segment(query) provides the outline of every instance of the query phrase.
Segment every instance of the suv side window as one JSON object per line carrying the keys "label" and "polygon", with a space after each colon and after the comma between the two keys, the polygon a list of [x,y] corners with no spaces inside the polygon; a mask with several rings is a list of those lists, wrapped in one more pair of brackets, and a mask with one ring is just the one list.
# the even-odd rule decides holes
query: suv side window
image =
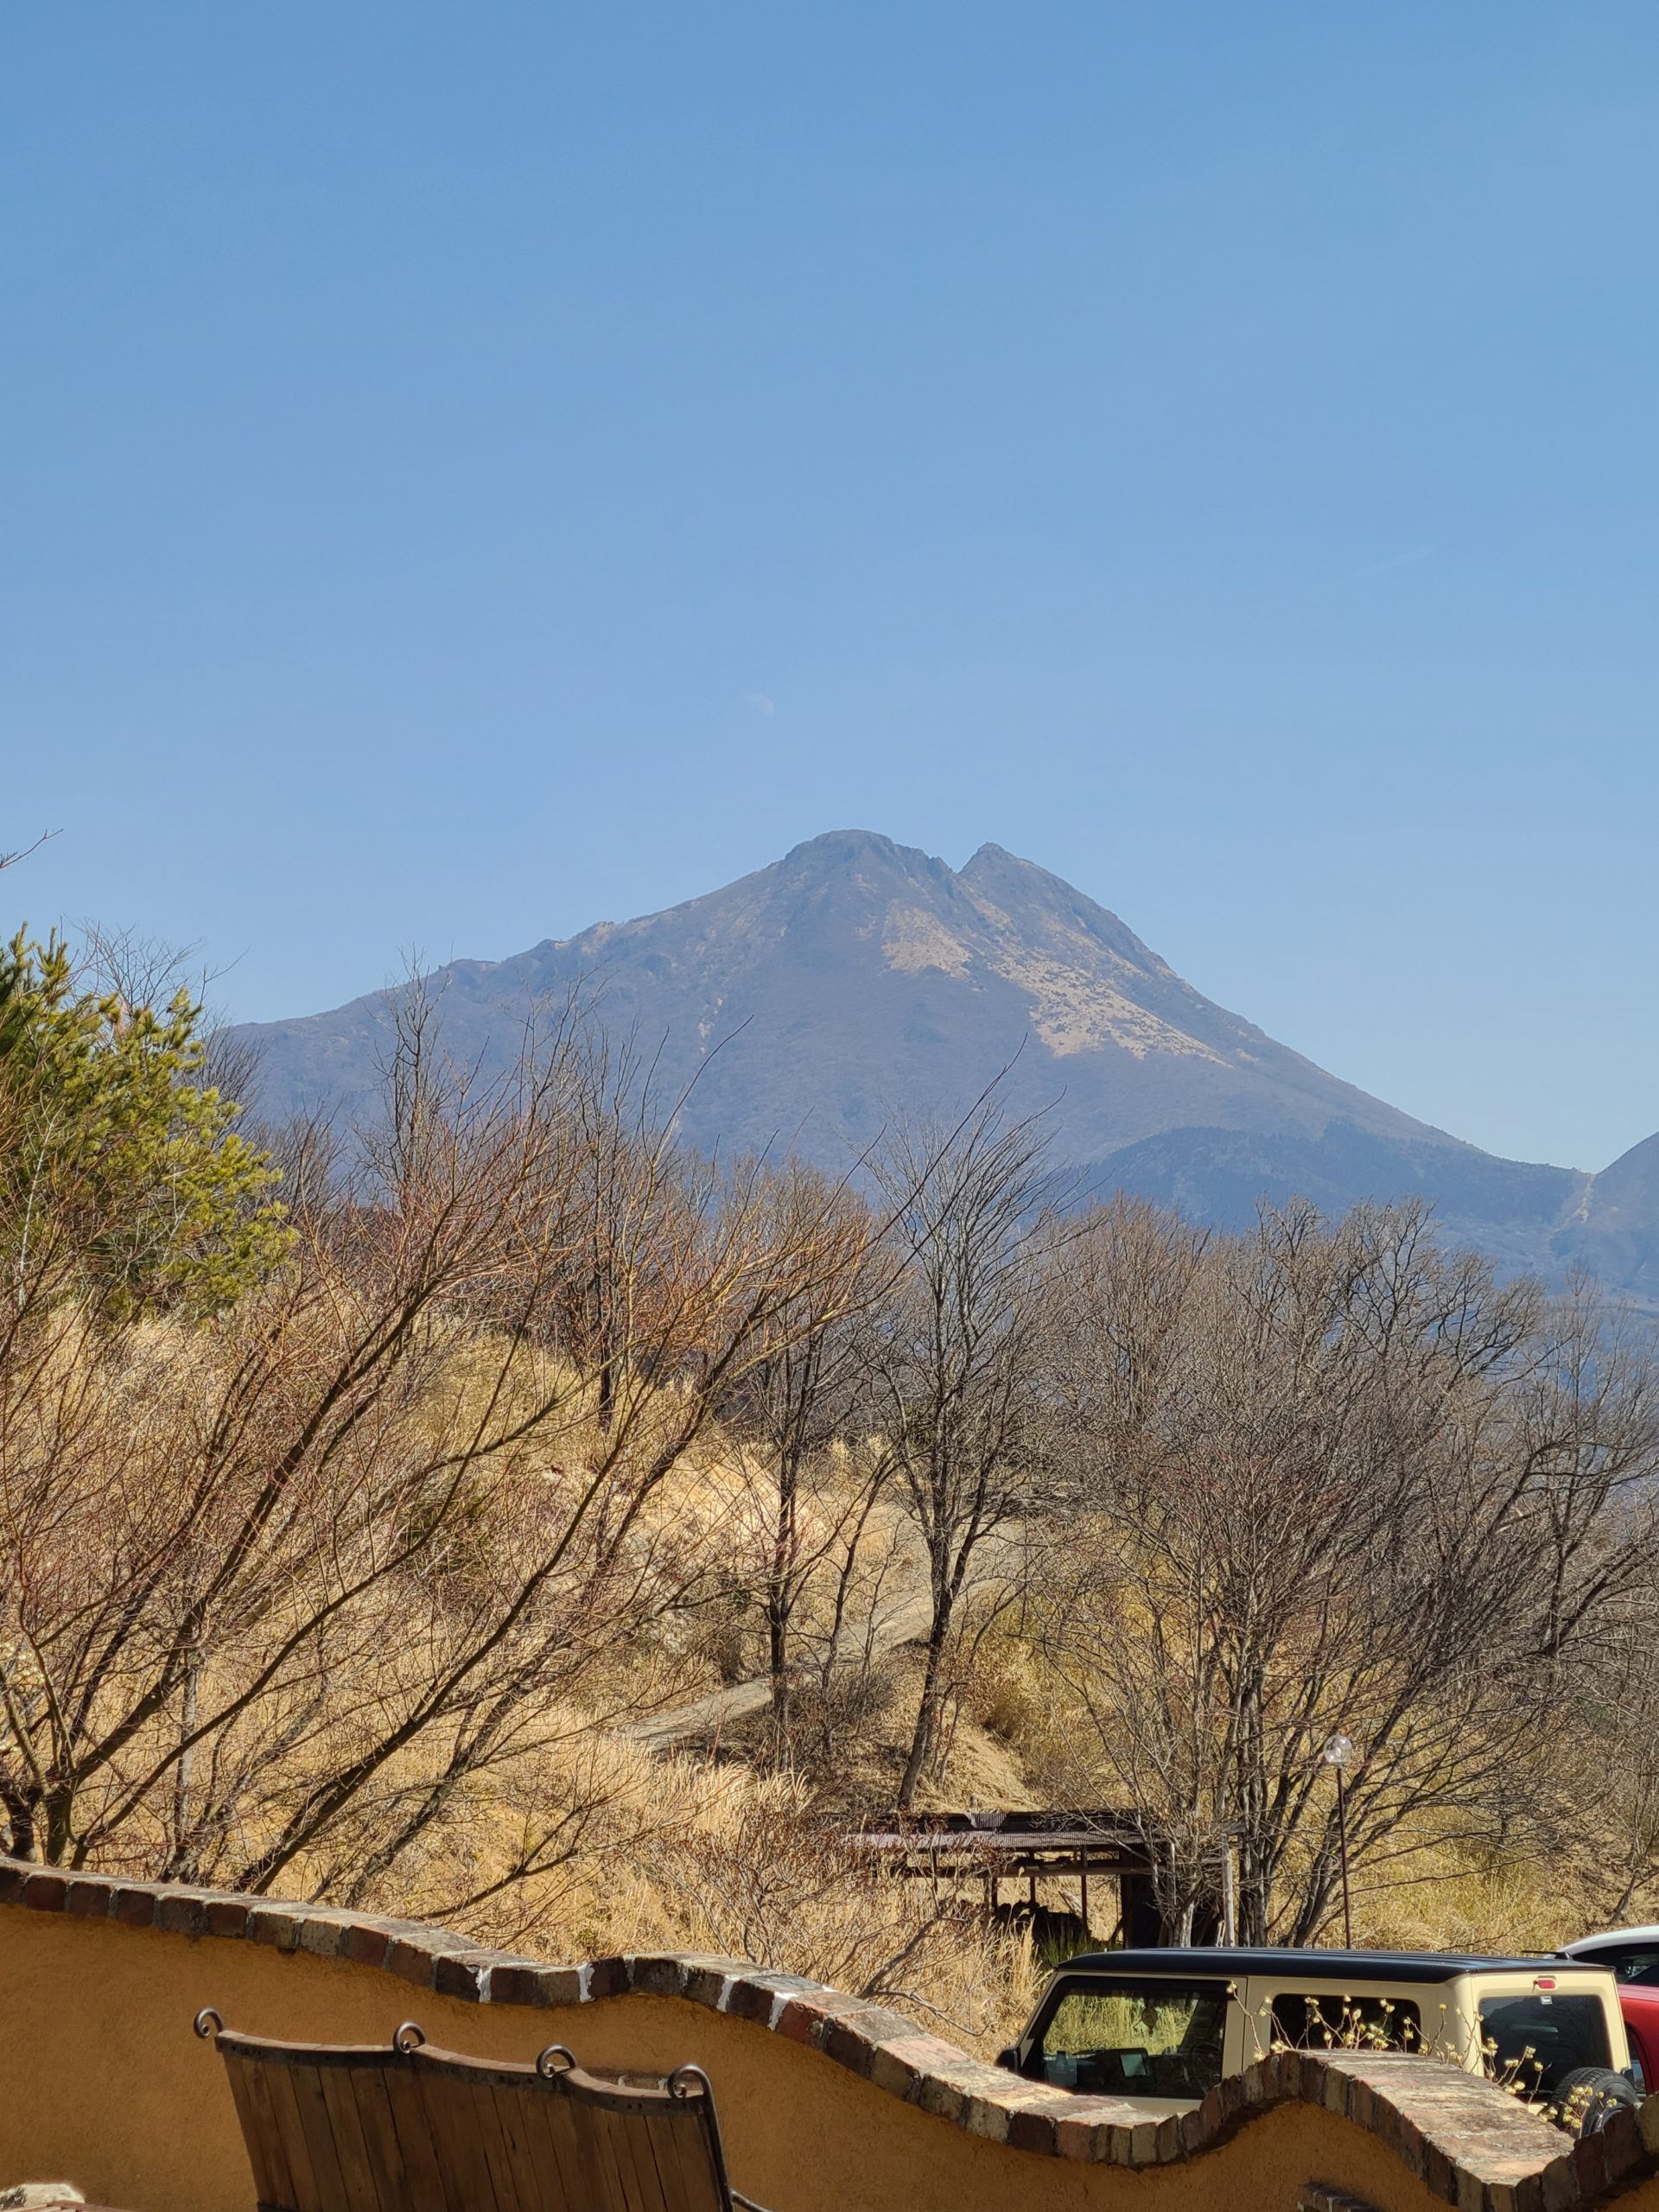
{"label": "suv side window", "polygon": [[1224,1981],[1093,1975],[1059,1983],[1040,2020],[1023,2070],[1033,2078],[1081,2093],[1199,2099],[1220,2080],[1229,1986]]}
{"label": "suv side window", "polygon": [[1303,1992],[1283,1992],[1271,1999],[1271,2042],[1298,2050],[1318,2050],[1341,2046],[1406,2050],[1422,2049],[1421,2012],[1415,2001],[1370,1996],[1356,1997]]}

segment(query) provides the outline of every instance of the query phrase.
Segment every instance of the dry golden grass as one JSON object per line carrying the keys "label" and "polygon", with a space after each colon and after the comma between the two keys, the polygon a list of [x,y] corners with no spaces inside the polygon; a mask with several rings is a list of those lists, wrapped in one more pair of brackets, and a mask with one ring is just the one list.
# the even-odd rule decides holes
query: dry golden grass
{"label": "dry golden grass", "polygon": [[[974,1898],[938,1905],[926,1885],[894,1881],[847,1843],[844,1827],[798,1778],[756,1773],[743,1764],[659,1757],[613,1738],[598,1745],[576,1738],[566,1771],[507,1777],[495,1791],[479,1790],[374,1904],[381,1909],[445,1923],[486,1942],[563,1960],[662,1950],[733,1956],[804,1975],[898,2010],[972,2050],[994,2053],[1027,2018],[1043,1978],[1022,1936],[987,1926]],[[467,1890],[483,1891],[523,1847],[529,1802],[539,1791],[544,1813],[560,1794],[590,1808],[564,1862],[467,1904],[458,1901]]]}
{"label": "dry golden grass", "polygon": [[[1025,1942],[988,1926],[974,1907],[937,1916],[919,1885],[877,1881],[836,1839],[859,1814],[893,1801],[919,1687],[917,1655],[904,1649],[873,1664],[855,1698],[840,1704],[801,1694],[798,1758],[780,1775],[766,1715],[723,1731],[716,1758],[658,1758],[614,1732],[619,1715],[696,1694],[763,1668],[760,1620],[720,1597],[765,1541],[746,1471],[731,1441],[711,1428],[645,1515],[645,1527],[710,1562],[711,1601],[671,1620],[594,1679],[609,1703],[547,1716],[534,1752],[469,1779],[432,1831],[359,1904],[454,1924],[480,1939],[563,1959],[661,1948],[734,1954],[869,1994],[976,2050],[993,2052],[1026,2018],[1043,1976]],[[1603,1922],[1589,1850],[1572,1867],[1516,1847],[1502,1858],[1471,1843],[1436,1843],[1390,1870],[1359,1872],[1354,1889],[1355,1937],[1359,1943],[1493,1952],[1548,1950]],[[1072,1714],[1032,1652],[1006,1621],[986,1628],[958,1664],[945,1714],[945,1765],[925,1780],[920,1807],[1110,1802],[1113,1791],[1083,1755]],[[488,1382],[493,1370],[478,1344],[461,1343],[435,1388],[430,1417],[441,1423]],[[599,1408],[572,1372],[569,1411],[550,1452],[579,1460],[596,1442]],[[207,1357],[201,1342],[157,1323],[135,1338],[135,1355],[176,1367]],[[304,1859],[281,1883],[285,1894],[339,1893],[326,1864]],[[907,1538],[895,1510],[884,1509],[873,1523],[877,1552],[903,1560]],[[824,1605],[810,1593],[798,1624],[804,1648],[824,1630]],[[1637,1894],[1626,1918],[1650,1916],[1659,1897]],[[1045,1901],[1074,1907],[1075,1896],[1056,1882]],[[487,1463],[477,1477],[483,1501],[494,1478]]]}

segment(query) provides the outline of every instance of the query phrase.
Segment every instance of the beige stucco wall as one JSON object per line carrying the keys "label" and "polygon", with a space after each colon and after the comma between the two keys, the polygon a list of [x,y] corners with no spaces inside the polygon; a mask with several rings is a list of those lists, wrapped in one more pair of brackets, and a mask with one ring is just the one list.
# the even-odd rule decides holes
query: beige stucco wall
{"label": "beige stucco wall", "polygon": [[661,2069],[695,2058],[714,2082],[734,2185],[781,2212],[1058,2212],[1089,2205],[1156,2212],[1292,2212],[1299,2184],[1317,2178],[1360,2196],[1383,2212],[1425,2212],[1436,2200],[1396,2157],[1356,2125],[1312,2105],[1281,2105],[1249,2120],[1239,2133],[1179,2164],[1141,2172],[1045,2157],[983,2140],[900,2101],[820,2054],[752,2024],[677,1999],[635,1994],[562,2009],[471,2004],[412,1988],[381,1969],[239,1940],[194,1937],[14,1907],[0,1909],[0,2179],[71,2178],[91,2197],[140,2212],[251,2212],[251,2185],[219,2059],[190,2032],[194,2012],[210,2002],[238,2029],[323,2042],[387,2039],[401,2018],[417,2017],[433,2041],[481,2055],[524,2060],[556,2038],[594,2064]]}

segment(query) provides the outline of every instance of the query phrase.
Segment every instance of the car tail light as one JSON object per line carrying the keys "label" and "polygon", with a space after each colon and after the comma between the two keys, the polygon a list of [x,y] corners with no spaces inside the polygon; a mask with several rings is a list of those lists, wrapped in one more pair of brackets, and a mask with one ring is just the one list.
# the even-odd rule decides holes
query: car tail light
{"label": "car tail light", "polygon": [[1535,1978],[1534,1985],[1535,1988],[1541,1991],[1553,1991],[1557,1986],[1556,1977],[1551,1975],[1541,1975]]}

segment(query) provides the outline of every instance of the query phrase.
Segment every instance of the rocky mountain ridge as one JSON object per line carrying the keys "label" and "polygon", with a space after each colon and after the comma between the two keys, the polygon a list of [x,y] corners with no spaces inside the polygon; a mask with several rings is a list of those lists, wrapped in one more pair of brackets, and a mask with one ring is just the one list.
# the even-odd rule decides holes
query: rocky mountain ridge
{"label": "rocky mountain ridge", "polygon": [[[1128,1187],[1221,1224],[1249,1217],[1260,1198],[1302,1193],[1332,1209],[1363,1197],[1427,1196],[1453,1233],[1477,1242],[1506,1266],[1559,1269],[1581,1260],[1632,1291],[1659,1287],[1659,1137],[1594,1179],[1574,1170],[1497,1160],[1337,1078],[1191,987],[1112,913],[1045,869],[988,843],[960,869],[874,833],[845,830],[808,840],[772,866],[661,913],[595,927],[497,963],[455,961],[433,976],[448,1049],[488,1069],[511,1058],[531,1002],[590,992],[607,1026],[655,1058],[660,1096],[683,1099],[681,1134],[702,1149],[790,1148],[842,1166],[897,1114],[954,1116],[995,1079],[1012,1113],[1049,1109],[1056,1150],[1094,1188]],[[264,1110],[367,1111],[389,1037],[391,1002],[382,991],[328,1013],[245,1030],[262,1052]]]}

